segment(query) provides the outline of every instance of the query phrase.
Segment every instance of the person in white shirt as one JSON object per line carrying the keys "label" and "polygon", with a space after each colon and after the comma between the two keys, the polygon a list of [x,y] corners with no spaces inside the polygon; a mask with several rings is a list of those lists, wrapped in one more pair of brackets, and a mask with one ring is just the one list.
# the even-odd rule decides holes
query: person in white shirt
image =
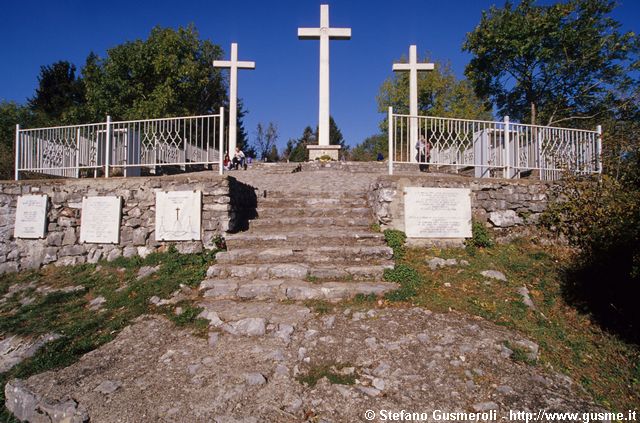
{"label": "person in white shirt", "polygon": [[235,169],[238,170],[240,166],[244,168],[246,170],[247,167],[246,160],[244,153],[237,147],[236,146],[234,157],[232,162]]}

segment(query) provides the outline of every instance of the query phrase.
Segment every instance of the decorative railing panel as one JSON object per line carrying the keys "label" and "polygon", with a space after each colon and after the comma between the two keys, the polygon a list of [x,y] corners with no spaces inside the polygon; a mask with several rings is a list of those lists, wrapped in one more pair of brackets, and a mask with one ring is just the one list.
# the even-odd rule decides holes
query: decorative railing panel
{"label": "decorative railing panel", "polygon": [[[421,163],[456,171],[471,168],[474,177],[501,177],[512,178],[535,174],[542,180],[553,180],[561,178],[565,173],[586,175],[601,173],[601,132],[599,126],[597,131],[539,126],[511,123],[507,117],[501,122],[395,114],[389,108],[389,174],[393,173],[393,163]],[[417,140],[410,140],[411,125],[417,127]],[[428,154],[419,153],[423,147]]]}
{"label": "decorative railing panel", "polygon": [[118,168],[123,176],[138,176],[145,167],[153,174],[163,167],[172,167],[184,170],[209,167],[216,164],[221,173],[224,147],[224,128],[222,118],[225,112],[221,109],[219,115],[211,115],[114,122],[108,118],[106,123],[33,129],[16,129],[16,179],[26,172],[61,177],[103,176],[110,177]]}

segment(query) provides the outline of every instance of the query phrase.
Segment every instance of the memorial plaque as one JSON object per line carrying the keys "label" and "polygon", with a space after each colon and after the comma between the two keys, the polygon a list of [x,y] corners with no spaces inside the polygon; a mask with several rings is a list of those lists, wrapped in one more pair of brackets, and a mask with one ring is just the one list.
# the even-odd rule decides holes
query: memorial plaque
{"label": "memorial plaque", "polygon": [[156,191],[156,240],[173,241],[189,241],[201,239],[201,191],[174,191],[172,192]]}
{"label": "memorial plaque", "polygon": [[406,187],[405,192],[405,230],[407,237],[414,238],[466,238],[471,237],[471,208],[470,189],[462,188],[436,188]]}
{"label": "memorial plaque", "polygon": [[100,197],[84,197],[82,201],[82,206],[80,236],[80,243],[108,243],[117,244],[119,240],[121,213],[121,199],[117,196],[104,196]]}
{"label": "memorial plaque", "polygon": [[14,238],[27,238],[31,239],[40,238],[44,238],[46,226],[47,204],[48,199],[46,195],[28,195],[18,197],[14,230]]}

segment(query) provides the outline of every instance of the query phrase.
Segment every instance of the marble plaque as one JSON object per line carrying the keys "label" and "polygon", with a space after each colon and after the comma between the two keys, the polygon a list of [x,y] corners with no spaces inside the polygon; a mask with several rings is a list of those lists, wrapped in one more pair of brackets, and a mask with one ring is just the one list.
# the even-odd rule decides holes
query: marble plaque
{"label": "marble plaque", "polygon": [[201,239],[201,191],[156,191],[156,227],[155,236],[157,241],[189,241]]}
{"label": "marble plaque", "polygon": [[471,223],[472,215],[471,206],[470,189],[464,188],[438,188],[406,187],[405,192],[405,230],[407,237],[416,238],[471,238]]}
{"label": "marble plaque", "polygon": [[102,196],[100,197],[83,197],[82,204],[80,238],[80,243],[108,243],[117,244],[119,240],[121,213],[121,199],[117,196]]}
{"label": "marble plaque", "polygon": [[45,195],[27,195],[18,197],[14,230],[14,238],[27,238],[31,239],[40,238],[44,238],[46,226],[47,206],[48,197]]}

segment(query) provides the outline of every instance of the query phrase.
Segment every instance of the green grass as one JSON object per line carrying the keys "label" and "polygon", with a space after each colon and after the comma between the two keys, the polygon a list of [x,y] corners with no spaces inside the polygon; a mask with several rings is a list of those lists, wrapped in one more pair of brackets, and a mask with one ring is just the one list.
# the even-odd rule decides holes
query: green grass
{"label": "green grass", "polygon": [[[54,288],[81,285],[85,287],[83,291],[68,293],[55,292],[47,295],[36,295],[34,287],[13,295],[8,301],[0,305],[0,333],[35,336],[51,332],[59,333],[63,337],[47,344],[34,355],[0,376],[1,387],[12,377],[26,378],[34,374],[70,365],[84,354],[97,348],[111,340],[137,317],[146,313],[163,313],[180,326],[192,328],[196,335],[206,335],[207,321],[196,317],[201,310],[188,303],[177,304],[183,308],[183,313],[177,317],[172,306],[158,307],[149,304],[149,299],[153,296],[167,298],[183,284],[195,288],[205,277],[208,266],[213,262],[215,251],[183,256],[171,247],[167,252],[151,254],[145,258],[119,258],[112,262],[101,262],[97,265],[87,264],[71,267],[48,267],[40,270],[0,276],[0,292],[3,296],[13,284],[27,284],[35,282],[37,286],[47,286]],[[137,272],[141,266],[159,266],[159,271],[138,281]],[[106,300],[101,312],[89,310],[89,301],[102,295]],[[4,406],[0,412],[0,422],[15,422]],[[19,300],[26,296],[36,299],[30,304],[21,306]],[[4,405],[4,387],[0,392],[0,400]]]}
{"label": "green grass", "polygon": [[352,385],[356,383],[357,374],[355,371],[350,374],[344,374],[340,371],[351,366],[347,363],[323,363],[310,367],[306,373],[297,376],[296,379],[301,383],[313,389],[319,380],[325,377],[333,384]]}
{"label": "green grass", "polygon": [[406,236],[404,232],[397,230],[391,229],[387,229],[383,232],[387,245],[393,249],[393,257],[395,260],[399,260],[403,258],[405,251],[405,246]]}

